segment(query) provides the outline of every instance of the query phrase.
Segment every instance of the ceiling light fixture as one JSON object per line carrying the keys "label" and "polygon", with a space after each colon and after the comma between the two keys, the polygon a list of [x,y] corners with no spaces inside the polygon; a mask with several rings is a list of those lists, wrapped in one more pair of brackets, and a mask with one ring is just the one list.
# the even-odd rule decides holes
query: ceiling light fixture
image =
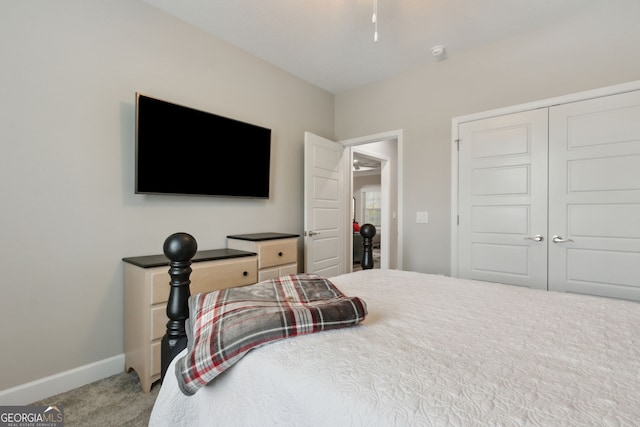
{"label": "ceiling light fixture", "polygon": [[378,42],[378,16],[377,18],[378,12],[378,0],[373,0],[373,6],[372,23],[374,26],[374,42]]}

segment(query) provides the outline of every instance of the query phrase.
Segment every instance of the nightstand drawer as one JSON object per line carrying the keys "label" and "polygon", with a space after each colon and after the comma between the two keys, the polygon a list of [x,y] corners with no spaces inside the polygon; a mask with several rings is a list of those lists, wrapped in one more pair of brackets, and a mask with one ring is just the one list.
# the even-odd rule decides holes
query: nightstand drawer
{"label": "nightstand drawer", "polygon": [[200,293],[207,293],[216,290],[252,284],[257,282],[257,257],[253,256],[234,259],[229,259],[222,261],[216,261],[202,262],[192,265],[193,270],[190,277],[191,281],[190,290],[192,295]]}
{"label": "nightstand drawer", "polygon": [[258,281],[263,281],[292,274],[297,274],[297,263],[290,264],[262,269],[258,272]]}
{"label": "nightstand drawer", "polygon": [[166,326],[169,319],[166,314],[166,305],[163,305],[151,308],[150,331],[150,337],[152,341],[154,340],[161,339],[164,335],[166,331]]}
{"label": "nightstand drawer", "polygon": [[168,273],[169,266],[156,269],[156,271],[151,274],[151,299],[150,304],[166,303],[168,300],[170,289],[170,277]]}
{"label": "nightstand drawer", "polygon": [[264,268],[297,262],[297,239],[283,239],[281,240],[277,240],[262,242],[260,243],[258,255],[258,268]]}
{"label": "nightstand drawer", "polygon": [[[191,296],[200,293],[205,293],[225,288],[248,285],[257,282],[257,257],[251,256],[232,259],[198,262],[191,265],[192,271],[190,278],[191,282],[190,287]],[[154,272],[151,276],[151,304],[163,303],[168,301],[170,290],[170,280],[168,272],[169,267],[159,269],[162,271]]]}
{"label": "nightstand drawer", "polygon": [[293,274],[297,274],[298,272],[297,263],[296,263],[288,265],[282,266],[279,269],[279,275],[282,276]]}

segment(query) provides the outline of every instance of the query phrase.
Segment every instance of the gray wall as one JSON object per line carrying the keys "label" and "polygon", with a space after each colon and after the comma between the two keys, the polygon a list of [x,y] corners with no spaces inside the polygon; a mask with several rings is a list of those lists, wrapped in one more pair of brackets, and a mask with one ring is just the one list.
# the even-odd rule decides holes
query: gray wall
{"label": "gray wall", "polygon": [[[267,231],[302,233],[303,222],[303,135],[306,130],[332,139],[334,130],[333,96],[204,33],[137,0],[110,0],[0,1],[0,189],[0,267],[2,282],[0,342],[3,348],[0,364],[0,390],[101,360],[123,353],[123,257],[160,253],[165,237],[178,230],[193,233],[202,249],[225,247],[227,234]],[[272,129],[272,187],[270,200],[151,196],[134,195],[135,91],[252,123]],[[237,172],[242,175],[241,160]]]}
{"label": "gray wall", "polygon": [[[403,129],[402,187],[403,191],[403,268],[407,270],[450,274],[451,119],[455,117],[640,79],[640,30],[636,22],[640,13],[640,3],[636,0],[609,0],[598,2],[589,11],[540,30],[469,52],[450,52],[448,59],[412,69],[392,78],[336,95],[336,138],[340,140],[398,129]],[[416,211],[429,211],[429,224],[416,224]]]}

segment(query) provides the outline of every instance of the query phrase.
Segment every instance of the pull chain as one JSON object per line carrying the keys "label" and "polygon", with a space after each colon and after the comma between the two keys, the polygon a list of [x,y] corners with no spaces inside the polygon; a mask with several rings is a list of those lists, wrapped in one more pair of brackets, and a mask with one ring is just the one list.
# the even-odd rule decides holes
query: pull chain
{"label": "pull chain", "polygon": [[373,0],[373,6],[372,23],[374,26],[374,42],[377,42],[378,40],[378,0]]}

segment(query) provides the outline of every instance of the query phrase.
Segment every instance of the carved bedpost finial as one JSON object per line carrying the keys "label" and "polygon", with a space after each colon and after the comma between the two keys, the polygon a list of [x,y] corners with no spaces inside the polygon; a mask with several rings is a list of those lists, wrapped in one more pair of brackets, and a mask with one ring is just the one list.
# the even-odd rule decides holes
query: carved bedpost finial
{"label": "carved bedpost finial", "polygon": [[368,223],[360,226],[360,233],[363,238],[363,255],[361,261],[361,265],[363,269],[373,269],[374,265],[373,254],[373,238],[376,233],[376,229],[374,225]]}
{"label": "carved bedpost finial", "polygon": [[190,261],[197,251],[197,243],[194,237],[187,233],[181,232],[179,233],[175,233],[171,235],[165,240],[163,248],[164,253],[171,262],[181,262]]}
{"label": "carved bedpost finial", "polygon": [[189,317],[188,299],[190,295],[190,288],[191,260],[197,251],[197,243],[194,237],[186,233],[174,233],[165,240],[163,248],[165,256],[170,260],[169,268],[170,282],[170,294],[166,310],[168,318],[166,335],[162,338],[161,349],[161,375],[163,379],[170,362],[180,350],[187,345],[177,345],[181,341],[186,342],[185,320]]}

